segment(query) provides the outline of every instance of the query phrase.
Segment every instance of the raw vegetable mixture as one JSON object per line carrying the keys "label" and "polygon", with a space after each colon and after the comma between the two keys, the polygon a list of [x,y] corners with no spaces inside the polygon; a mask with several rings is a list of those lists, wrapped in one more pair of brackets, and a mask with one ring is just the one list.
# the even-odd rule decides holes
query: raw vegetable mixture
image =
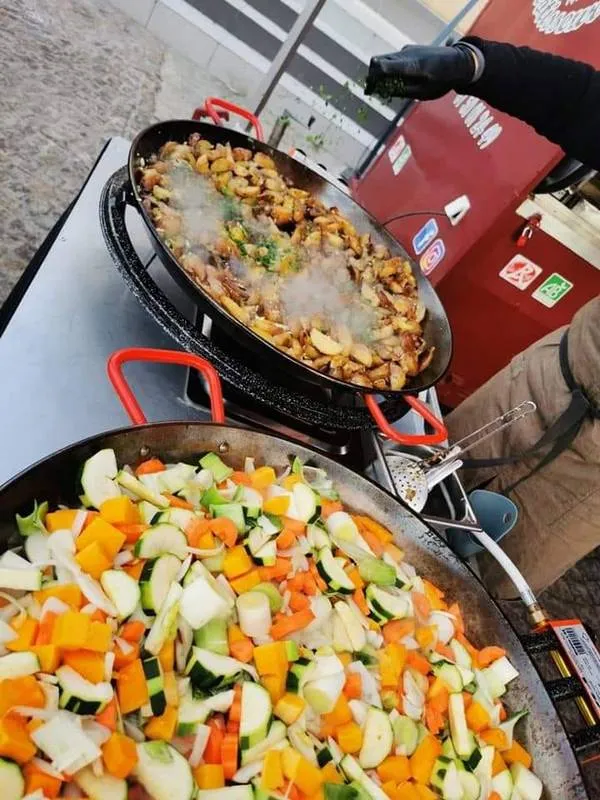
{"label": "raw vegetable mixture", "polygon": [[26,557],[9,550],[0,559],[0,797],[4,800],[80,797],[102,800],[151,797],[157,800],[387,800],[540,800],[543,785],[530,769],[532,758],[515,738],[515,726],[526,711],[508,717],[501,698],[517,673],[500,647],[475,648],[466,637],[459,605],[448,605],[440,588],[417,575],[388,531],[374,520],[345,511],[325,471],[295,462],[282,474],[247,457],[244,471],[234,471],[215,453],[206,453],[197,464],[164,464],[156,458],[119,470],[113,449],[97,451],[82,467],[82,509],[36,505],[29,516],[16,518]]}

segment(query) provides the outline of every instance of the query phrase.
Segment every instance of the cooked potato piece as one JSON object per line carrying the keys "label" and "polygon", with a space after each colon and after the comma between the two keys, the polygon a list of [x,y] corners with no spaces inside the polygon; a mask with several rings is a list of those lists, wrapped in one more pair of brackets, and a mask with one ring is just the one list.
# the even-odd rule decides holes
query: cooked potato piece
{"label": "cooked potato piece", "polygon": [[[224,143],[214,145],[196,132],[185,142],[167,141],[156,156],[139,162],[137,172],[143,205],[183,270],[229,314],[291,357],[336,379],[352,382],[355,386],[384,392],[403,390],[409,379],[430,366],[435,350],[425,341],[422,329],[427,310],[418,297],[417,282],[407,259],[393,254],[385,244],[373,242],[369,233],[358,232],[354,224],[335,207],[329,207],[305,189],[290,185],[269,154]],[[333,277],[331,289],[310,277],[307,289],[299,289],[296,315],[294,289],[283,293],[289,279],[312,265],[326,281],[330,271]],[[204,191],[188,203],[187,184],[179,184],[179,175],[187,182],[189,176],[221,194],[203,205]],[[316,305],[310,306],[313,290]]]}
{"label": "cooked potato piece", "polygon": [[310,338],[313,345],[319,352],[331,356],[339,355],[343,349],[342,345],[327,335],[323,333],[316,328],[312,328],[310,332]]}

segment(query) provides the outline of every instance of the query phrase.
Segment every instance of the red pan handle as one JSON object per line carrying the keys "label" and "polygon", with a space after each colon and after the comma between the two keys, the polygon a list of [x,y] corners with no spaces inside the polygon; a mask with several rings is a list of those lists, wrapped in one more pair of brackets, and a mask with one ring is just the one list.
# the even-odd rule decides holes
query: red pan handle
{"label": "red pan handle", "polygon": [[216,423],[225,423],[225,416],[223,398],[220,378],[217,372],[209,362],[198,356],[184,352],[161,349],[133,347],[115,351],[109,358],[107,368],[109,378],[121,402],[133,423],[137,425],[144,424],[147,420],[132,390],[124,377],[122,370],[123,364],[130,361],[140,361],[170,364],[176,364],[195,368],[204,376],[208,383],[211,406],[212,421]]}
{"label": "red pan handle", "polygon": [[430,408],[416,397],[409,395],[403,396],[406,401],[423,419],[431,425],[435,432],[432,434],[414,435],[402,434],[390,425],[377,403],[374,394],[364,395],[365,403],[373,418],[384,435],[397,443],[404,445],[430,445],[439,444],[447,440],[448,432],[443,422],[434,415]]}
{"label": "red pan handle", "polygon": [[254,127],[257,141],[264,142],[264,133],[261,123],[257,117],[248,110],[229,101],[220,98],[208,97],[205,101],[205,108],[207,113],[216,125],[222,125],[222,121],[219,116],[215,108],[217,106],[244,118]]}

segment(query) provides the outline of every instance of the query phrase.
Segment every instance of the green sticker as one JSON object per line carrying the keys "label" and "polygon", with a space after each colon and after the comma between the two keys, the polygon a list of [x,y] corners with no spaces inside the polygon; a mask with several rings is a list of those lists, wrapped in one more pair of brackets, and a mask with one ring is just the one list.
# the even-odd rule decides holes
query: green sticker
{"label": "green sticker", "polygon": [[553,273],[538,287],[532,295],[533,298],[548,308],[552,308],[573,288],[574,284],[559,274]]}

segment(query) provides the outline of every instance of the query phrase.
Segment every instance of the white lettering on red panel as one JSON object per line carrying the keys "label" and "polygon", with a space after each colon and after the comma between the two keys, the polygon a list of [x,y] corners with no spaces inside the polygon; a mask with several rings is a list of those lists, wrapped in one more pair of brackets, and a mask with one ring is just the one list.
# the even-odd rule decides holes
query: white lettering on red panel
{"label": "white lettering on red panel", "polygon": [[488,106],[477,98],[471,96],[457,95],[453,102],[471,135],[476,140],[478,148],[483,150],[490,146],[502,134],[503,128],[495,119]]}
{"label": "white lettering on red panel", "polygon": [[588,4],[585,8],[568,11],[568,7],[573,5],[577,0],[533,0],[533,16],[535,25],[540,32],[553,35],[560,35],[570,33],[578,30],[585,25],[591,24],[600,19],[600,0]]}

